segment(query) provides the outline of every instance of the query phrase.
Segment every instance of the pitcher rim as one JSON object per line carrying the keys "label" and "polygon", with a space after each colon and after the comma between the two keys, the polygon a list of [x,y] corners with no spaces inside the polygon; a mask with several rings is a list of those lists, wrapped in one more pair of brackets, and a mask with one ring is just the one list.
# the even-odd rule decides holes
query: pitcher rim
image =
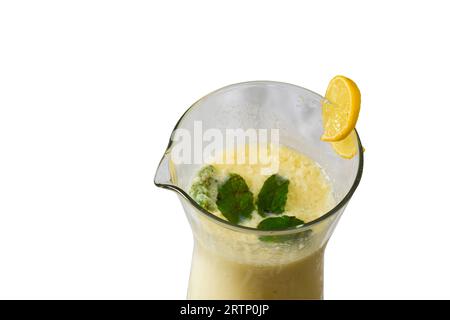
{"label": "pitcher rim", "polygon": [[[295,234],[307,230],[325,220],[333,216],[343,208],[344,208],[351,198],[356,190],[362,177],[364,162],[363,149],[359,135],[355,127],[358,144],[358,167],[356,175],[352,185],[344,197],[331,209],[319,217],[302,225],[281,230],[275,230],[271,231],[261,230],[251,227],[234,224],[219,217],[201,207],[186,191],[174,184],[157,182],[155,175],[154,184],[158,187],[168,189],[176,192],[184,198],[207,218],[224,227],[236,231],[255,234],[261,236],[272,235],[270,236]],[[194,102],[183,114],[177,122],[171,134],[168,145],[160,162],[158,168],[170,152],[173,141],[173,133],[179,126],[185,116],[201,101],[218,92],[235,87],[246,85],[269,85],[292,86],[304,90],[313,94],[322,100],[326,99],[319,94],[311,90],[294,84],[282,82],[265,80],[259,80],[255,81],[249,81],[237,83],[225,86],[209,93]]]}

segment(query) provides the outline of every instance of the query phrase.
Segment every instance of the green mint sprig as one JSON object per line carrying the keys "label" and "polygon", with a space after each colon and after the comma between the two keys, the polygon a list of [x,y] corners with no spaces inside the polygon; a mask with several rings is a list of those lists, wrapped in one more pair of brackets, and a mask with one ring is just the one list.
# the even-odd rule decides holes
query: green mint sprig
{"label": "green mint sprig", "polygon": [[[290,228],[303,225],[305,222],[293,216],[288,216],[284,215],[277,217],[270,217],[263,220],[258,224],[257,229],[261,230],[270,231],[284,230]],[[300,233],[292,234],[288,235],[272,236],[261,236],[260,239],[261,241],[272,242],[282,242],[299,238],[303,238],[308,236],[311,232],[311,230],[307,230]]]}
{"label": "green mint sprig", "polygon": [[218,184],[216,168],[211,165],[207,165],[199,171],[194,183],[192,185],[189,193],[197,203],[205,209],[211,212],[217,209],[216,205],[216,201],[218,189]]}
{"label": "green mint sprig", "polygon": [[240,175],[231,173],[224,183],[219,187],[216,204],[221,213],[231,222],[237,224],[243,220],[251,217],[251,215],[255,208],[254,204],[253,195],[244,179]]}
{"label": "green mint sprig", "polygon": [[275,174],[269,177],[264,183],[263,186],[258,195],[257,202],[258,212],[262,217],[266,217],[268,213],[279,214],[283,213],[285,210],[285,206],[287,199],[289,180],[279,175]]}

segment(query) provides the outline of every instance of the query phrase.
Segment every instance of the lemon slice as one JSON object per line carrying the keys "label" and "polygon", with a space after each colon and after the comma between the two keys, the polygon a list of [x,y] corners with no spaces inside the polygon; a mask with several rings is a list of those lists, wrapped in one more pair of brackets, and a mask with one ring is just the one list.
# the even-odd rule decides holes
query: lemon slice
{"label": "lemon slice", "polygon": [[358,117],[360,109],[361,97],[360,92],[356,84],[350,79],[343,76],[335,76],[330,82],[327,89],[325,97],[327,101],[324,101],[322,108],[322,113],[324,132],[321,138],[324,141],[334,142],[345,139],[352,131],[355,127]]}
{"label": "lemon slice", "polygon": [[348,136],[342,140],[340,141],[334,142],[330,142],[333,148],[336,152],[339,155],[344,158],[349,159],[353,158],[356,154],[358,150],[358,143],[357,136],[355,130],[352,130]]}

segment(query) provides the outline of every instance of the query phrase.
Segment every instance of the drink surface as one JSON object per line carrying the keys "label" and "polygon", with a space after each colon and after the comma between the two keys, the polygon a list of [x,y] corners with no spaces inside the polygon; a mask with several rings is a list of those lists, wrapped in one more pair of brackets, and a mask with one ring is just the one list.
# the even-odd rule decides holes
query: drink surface
{"label": "drink surface", "polygon": [[[255,146],[246,146],[230,151],[226,151],[216,157],[218,163],[213,159],[208,162],[216,169],[219,181],[224,181],[229,174],[237,174],[244,178],[250,190],[256,198],[266,179],[272,174],[277,174],[289,180],[289,190],[284,215],[294,216],[302,220],[306,223],[316,219],[334,207],[335,203],[330,182],[326,174],[316,162],[308,157],[290,148],[281,145],[277,148],[278,154],[278,159],[276,168],[267,161],[251,161],[249,153],[257,151]],[[249,227],[256,227],[263,217],[254,211],[250,219],[243,220],[238,224]],[[208,210],[222,219],[227,220],[217,208],[214,210]],[[243,163],[238,163],[238,158],[241,152],[245,155]],[[226,157],[232,161],[225,161]],[[266,147],[270,151],[270,145]],[[268,150],[267,154],[272,154]]]}

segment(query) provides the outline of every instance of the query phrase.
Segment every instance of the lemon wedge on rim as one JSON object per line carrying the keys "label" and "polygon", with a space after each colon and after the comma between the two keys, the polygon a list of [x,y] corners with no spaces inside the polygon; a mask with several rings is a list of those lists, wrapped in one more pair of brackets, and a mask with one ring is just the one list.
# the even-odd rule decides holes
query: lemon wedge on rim
{"label": "lemon wedge on rim", "polygon": [[338,75],[331,80],[328,86],[325,96],[326,100],[323,102],[322,109],[322,114],[324,130],[323,134],[321,138],[323,141],[334,142],[343,140],[348,137],[355,127],[359,115],[361,100],[360,92],[356,84],[350,79],[344,76]]}
{"label": "lemon wedge on rim", "polygon": [[339,155],[344,158],[349,159],[353,158],[356,154],[358,150],[358,142],[357,135],[355,131],[356,130],[352,130],[350,134],[347,137],[340,141],[334,142],[330,142],[333,148],[336,152]]}

